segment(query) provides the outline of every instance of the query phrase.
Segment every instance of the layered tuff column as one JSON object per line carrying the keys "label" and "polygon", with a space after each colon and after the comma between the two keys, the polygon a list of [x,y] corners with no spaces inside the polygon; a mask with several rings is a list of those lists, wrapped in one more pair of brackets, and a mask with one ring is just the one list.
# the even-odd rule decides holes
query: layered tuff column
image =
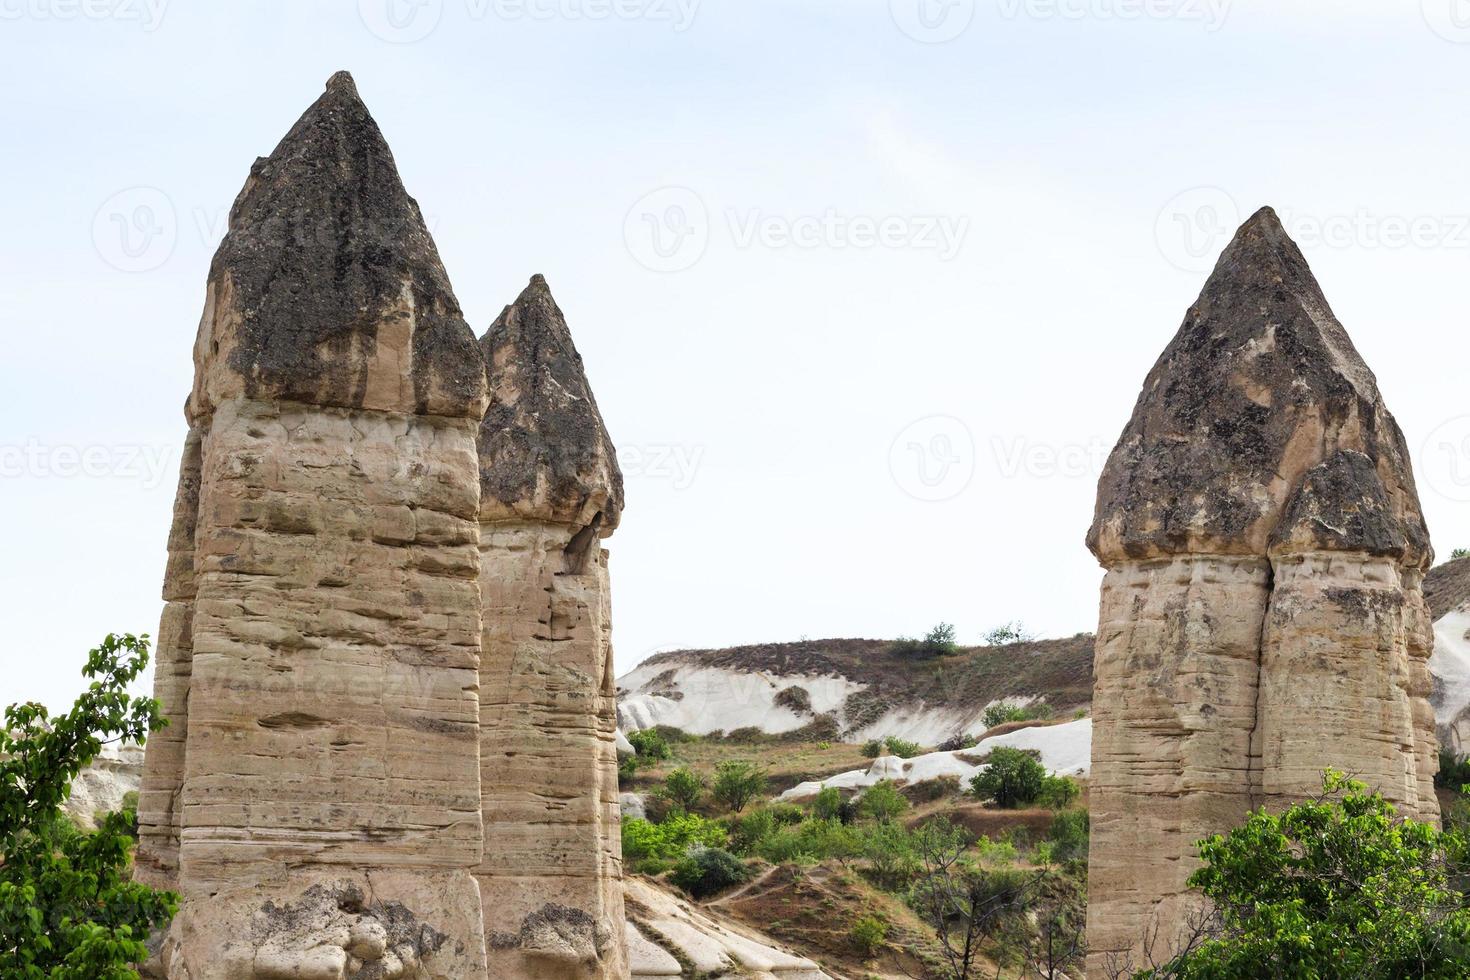
{"label": "layered tuff column", "polygon": [[498,980],[622,980],[628,973],[623,906],[615,736],[616,712],[606,551],[599,542],[617,526],[622,506],[622,481],[614,453],[564,318],[543,278],[538,275],[482,338],[491,402],[480,431],[481,523],[481,583],[484,605],[481,695],[483,808],[487,838],[492,841],[477,872],[483,894],[490,975]]}
{"label": "layered tuff column", "polygon": [[1254,556],[1179,556],[1115,564],[1104,576],[1095,663],[1093,766],[1089,783],[1093,837],[1107,846],[1094,847],[1088,872],[1089,882],[1089,945],[1095,952],[1125,955],[1150,931],[1161,946],[1171,943],[1201,905],[1185,884],[1195,865],[1188,859],[1195,841],[1237,821],[1251,806],[1247,767],[1256,708],[1259,639],[1272,583],[1268,562]]}
{"label": "layered tuff column", "polygon": [[1265,208],[1243,225],[1147,379],[1132,416],[1102,474],[1088,545],[1106,569],[1097,646],[1092,801],[1093,826],[1088,911],[1089,975],[1104,976],[1122,960],[1166,959],[1198,906],[1184,886],[1197,861],[1196,840],[1238,824],[1254,804],[1282,806],[1320,791],[1322,771],[1332,765],[1365,778],[1412,816],[1437,814],[1432,787],[1433,742],[1427,692],[1428,621],[1420,584],[1431,555],[1404,440],[1363,362],[1274,213]]}
{"label": "layered tuff column", "polygon": [[[184,902],[152,971],[175,980],[394,976],[462,980],[485,977],[483,918],[474,870],[482,853],[478,736],[480,630],[477,431],[487,401],[483,363],[416,206],[403,188],[387,146],[347,75],[339,74],[269,157],[258,161],[231,212],[229,230],[213,261],[195,353],[197,375],[187,411],[198,440],[198,500],[192,537],[193,615],[169,646],[174,667],[159,676],[168,709],[183,720],[183,781],[173,816],[179,827],[178,883]],[[149,758],[147,777],[157,799],[175,778],[178,754],[167,745]],[[154,804],[147,837],[166,840],[165,806]],[[180,620],[171,603],[163,633]]]}
{"label": "layered tuff column", "polygon": [[188,723],[188,699],[192,666],[193,619],[196,590],[194,569],[196,525],[200,490],[202,438],[198,430],[190,429],[181,459],[180,473],[168,543],[168,555],[163,588],[164,607],[155,654],[155,694],[169,725],[148,738],[138,806],[139,838],[134,860],[137,878],[157,888],[177,890],[181,818],[180,797],[184,778]]}

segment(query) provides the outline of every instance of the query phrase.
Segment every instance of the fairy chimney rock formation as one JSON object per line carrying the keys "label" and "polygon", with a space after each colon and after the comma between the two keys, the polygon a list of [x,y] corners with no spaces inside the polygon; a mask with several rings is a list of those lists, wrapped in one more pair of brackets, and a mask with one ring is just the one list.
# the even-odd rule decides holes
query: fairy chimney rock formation
{"label": "fairy chimney rock formation", "polygon": [[1412,816],[1438,816],[1431,780],[1436,767],[1428,665],[1432,633],[1421,585],[1432,555],[1403,436],[1379,394],[1374,377],[1331,310],[1301,253],[1268,207],[1250,218],[1227,248],[1183,324],[1147,377],[1133,414],[1103,471],[1088,545],[1105,568],[1096,651],[1088,927],[1091,974],[1105,975],[1108,957],[1136,953],[1146,931],[1159,930],[1155,953],[1174,940],[1196,906],[1184,882],[1196,865],[1194,841],[1236,825],[1253,806],[1279,807],[1319,792],[1324,768],[1341,768],[1370,783]]}
{"label": "fairy chimney rock formation", "polygon": [[615,699],[607,555],[599,542],[618,526],[624,490],[615,455],[568,328],[544,278],[537,275],[481,339],[491,403],[479,431],[481,585],[484,604],[480,707],[484,825],[489,846],[477,874],[483,896],[490,974],[498,980],[618,980],[628,975],[621,874]]}
{"label": "fairy chimney rock formation", "polygon": [[190,432],[170,546],[156,688],[174,725],[149,747],[141,809],[140,872],[183,893],[182,907],[152,971],[175,980],[394,976],[456,980],[485,976],[483,918],[474,870],[482,854],[479,754],[478,425],[488,402],[483,363],[417,206],[402,186],[391,153],[348,75],[340,72],[268,157],[257,161],[231,210],[228,231],[213,260],[195,348],[196,379],[186,408]]}

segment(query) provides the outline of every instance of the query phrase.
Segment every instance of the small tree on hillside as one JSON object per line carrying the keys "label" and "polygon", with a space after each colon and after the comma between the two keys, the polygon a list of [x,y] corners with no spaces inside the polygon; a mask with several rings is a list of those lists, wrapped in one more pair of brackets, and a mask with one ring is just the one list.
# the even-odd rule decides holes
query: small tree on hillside
{"label": "small tree on hillside", "polygon": [[90,654],[83,674],[93,682],[68,713],[51,719],[43,705],[28,703],[7,707],[0,735],[0,943],[0,976],[60,980],[135,980],[133,965],[146,959],[145,938],[173,918],[177,897],[130,881],[129,858],[133,813],[107,814],[94,834],[81,834],[61,812],[73,780],[93,760],[106,740],[140,742],[164,724],[156,700],[130,697],[125,690],[140,675],[148,660],[148,636],[110,635]]}
{"label": "small tree on hillside", "polygon": [[706,788],[706,780],[688,767],[679,767],[671,772],[665,777],[664,792],[671,802],[688,812],[692,812],[698,804]]}
{"label": "small tree on hillside", "polygon": [[1013,808],[1032,804],[1041,793],[1047,776],[1045,768],[1031,752],[1010,747],[998,747],[990,753],[985,768],[971,780],[972,791],[980,800],[993,800],[1000,808]]}
{"label": "small tree on hillside", "polygon": [[754,800],[766,792],[767,778],[765,770],[749,762],[738,760],[731,760],[719,764],[716,769],[711,792],[715,799],[729,807],[734,812],[739,813]]}

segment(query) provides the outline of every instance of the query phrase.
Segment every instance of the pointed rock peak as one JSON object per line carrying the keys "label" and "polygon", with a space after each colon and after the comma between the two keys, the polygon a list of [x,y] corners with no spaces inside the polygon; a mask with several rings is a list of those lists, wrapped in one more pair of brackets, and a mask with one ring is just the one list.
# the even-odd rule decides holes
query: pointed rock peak
{"label": "pointed rock peak", "polygon": [[1271,534],[1306,473],[1340,448],[1365,454],[1377,470],[1406,539],[1405,561],[1417,565],[1428,553],[1428,544],[1404,438],[1384,405],[1373,376],[1332,311],[1306,261],[1271,208],[1253,214],[1228,245],[1185,320],[1145,380],[1133,414],[1103,471],[1089,545],[1102,561],[1180,554],[1266,554]]}
{"label": "pointed rock peak", "polygon": [[506,307],[481,340],[490,400],[479,435],[482,520],[529,518],[597,528],[605,535],[618,525],[623,502],[623,483],[616,456],[564,317],[543,275],[535,275],[512,305]]}
{"label": "pointed rock peak", "polygon": [[338,72],[270,155],[257,161],[231,210],[229,229],[214,258],[206,317],[196,355],[205,376],[194,402],[198,411],[234,395],[358,408],[479,418],[486,403],[484,373],[478,350],[416,202],[406,192],[385,139],[346,72]]}

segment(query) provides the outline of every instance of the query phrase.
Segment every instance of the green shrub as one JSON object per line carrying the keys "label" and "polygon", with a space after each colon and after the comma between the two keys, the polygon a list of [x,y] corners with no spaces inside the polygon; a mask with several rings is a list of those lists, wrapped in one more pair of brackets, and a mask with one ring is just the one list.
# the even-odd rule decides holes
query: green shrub
{"label": "green shrub", "polygon": [[957,734],[947,739],[938,747],[938,751],[949,752],[960,751],[973,748],[979,743],[978,737],[970,734]]}
{"label": "green shrub", "polygon": [[860,840],[862,855],[869,861],[873,874],[882,885],[892,887],[904,884],[916,873],[918,866],[918,854],[912,833],[897,822],[874,824],[863,831]]}
{"label": "green shrub", "polygon": [[829,820],[840,819],[844,799],[840,790],[836,787],[825,787],[818,792],[813,802],[813,813],[818,819]]}
{"label": "green shrub", "polygon": [[1458,790],[1470,784],[1470,757],[1441,746],[1439,750],[1439,768],[1434,778],[1434,786]]}
{"label": "green shrub", "polygon": [[1024,626],[1019,620],[993,628],[985,634],[984,641],[987,646],[1003,646],[1021,642],[1027,642],[1033,639],[1033,635]]}
{"label": "green shrub", "polygon": [[1070,777],[1047,774],[1043,779],[1041,788],[1036,799],[1037,804],[1055,810],[1065,809],[1080,796],[1080,788],[1077,782]]}
{"label": "green shrub", "polygon": [[706,898],[748,880],[751,876],[750,870],[739,858],[725,850],[718,848],[701,847],[693,850],[675,865],[670,875],[672,882],[696,899]]}
{"label": "green shrub", "polygon": [[871,959],[885,946],[889,926],[881,917],[869,915],[858,919],[850,929],[849,938],[855,950],[865,959]]}
{"label": "green shrub", "polygon": [[646,860],[672,861],[683,857],[691,846],[722,847],[727,843],[727,831],[720,824],[697,815],[675,811],[658,825],[645,820],[629,820],[622,823],[623,856],[635,865]]}
{"label": "green shrub", "polygon": [[1006,701],[1002,701],[987,708],[982,716],[987,728],[993,728],[1003,724],[1020,721],[1043,720],[1051,717],[1052,709],[1045,701],[1038,701],[1025,706]]}
{"label": "green shrub", "polygon": [[[806,815],[798,809],[785,804],[753,809],[729,820],[731,845],[737,853],[746,854],[756,853],[761,842],[775,834],[782,828],[800,824]],[[791,810],[795,809],[794,820]]]}
{"label": "green shrub", "polygon": [[900,758],[909,759],[920,754],[923,749],[916,743],[893,736],[889,736],[884,739],[884,743],[890,753]]}
{"label": "green shrub", "polygon": [[908,659],[930,659],[955,653],[957,649],[955,641],[955,627],[951,624],[941,622],[931,629],[922,640],[901,637],[890,645],[889,651],[891,655]]}
{"label": "green shrub", "polygon": [[716,768],[712,788],[712,794],[716,800],[724,804],[737,814],[758,797],[765,794],[768,780],[764,769],[746,761],[730,760],[719,764]]}
{"label": "green shrub", "polygon": [[811,819],[796,825],[779,826],[755,846],[754,854],[773,863],[812,863],[834,859],[842,860],[859,856],[862,848],[860,835],[851,827],[836,820]]}
{"label": "green shrub", "polygon": [[672,803],[686,811],[694,811],[706,789],[706,780],[688,767],[679,767],[668,774],[664,781],[664,793]]}
{"label": "green shrub", "polygon": [[105,815],[95,833],[83,834],[61,812],[73,780],[95,757],[106,740],[141,742],[165,724],[157,701],[126,693],[148,663],[148,636],[109,635],[89,655],[83,672],[91,684],[67,713],[53,717],[37,702],[6,707],[0,727],[0,977],[112,980],[137,977],[133,965],[147,959],[146,937],[167,925],[177,909],[177,896],[132,881],[129,857],[135,814],[130,811]]}
{"label": "green shrub", "polygon": [[981,800],[993,801],[1001,808],[1012,808],[1029,805],[1040,795],[1047,772],[1033,753],[1010,747],[999,747],[990,752],[985,768],[971,780],[971,790]]}
{"label": "green shrub", "polygon": [[1464,839],[1400,817],[1390,803],[1337,771],[1325,775],[1323,795],[1274,815],[1263,808],[1249,814],[1240,828],[1199,842],[1200,867],[1190,876],[1188,884],[1202,893],[1214,917],[1204,924],[1204,940],[1168,964],[1170,978],[1292,977],[1381,978],[1470,976],[1470,906],[1452,888],[1449,873],[1467,845]]}
{"label": "green shrub", "polygon": [[883,823],[890,822],[909,807],[908,800],[899,792],[891,781],[882,780],[866,790],[859,799],[859,812],[865,817]]}
{"label": "green shrub", "polygon": [[637,753],[638,759],[644,763],[666,760],[670,758],[672,754],[671,749],[667,741],[657,729],[651,729],[632,733],[627,736]]}
{"label": "green shrub", "polygon": [[1054,816],[1048,834],[1048,839],[1055,845],[1053,853],[1055,859],[1060,862],[1087,862],[1090,839],[1090,816],[1086,809],[1073,809],[1060,812]]}
{"label": "green shrub", "polygon": [[885,744],[883,739],[877,738],[866,740],[862,745],[860,749],[865,758],[876,758],[882,755],[885,749]]}

